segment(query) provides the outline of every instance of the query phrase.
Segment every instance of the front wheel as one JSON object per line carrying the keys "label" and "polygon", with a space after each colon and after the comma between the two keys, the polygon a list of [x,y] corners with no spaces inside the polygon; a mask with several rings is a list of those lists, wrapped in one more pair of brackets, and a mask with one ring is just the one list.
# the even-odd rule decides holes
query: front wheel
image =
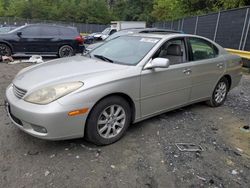
{"label": "front wheel", "polygon": [[61,47],[60,48],[58,52],[58,55],[60,58],[73,56],[74,54],[74,50],[71,46],[67,45],[65,45]]}
{"label": "front wheel", "polygon": [[207,104],[212,107],[216,107],[221,106],[225,102],[227,95],[229,91],[229,83],[228,81],[224,76],[217,84],[209,101],[207,101]]}
{"label": "front wheel", "polygon": [[11,54],[11,50],[9,46],[5,44],[1,43],[0,46],[0,55],[3,56],[11,56],[12,52]]}
{"label": "front wheel", "polygon": [[131,112],[130,107],[127,101],[120,97],[116,96],[112,96],[104,99],[97,104],[93,109],[90,114],[86,126],[86,130],[85,135],[88,140],[93,143],[97,145],[107,145],[115,142],[119,140],[123,136],[127,129],[131,121]]}

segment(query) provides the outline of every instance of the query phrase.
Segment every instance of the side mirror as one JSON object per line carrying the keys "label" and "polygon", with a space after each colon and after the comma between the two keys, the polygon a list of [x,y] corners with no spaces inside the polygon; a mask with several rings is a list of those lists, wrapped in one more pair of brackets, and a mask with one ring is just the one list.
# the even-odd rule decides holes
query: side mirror
{"label": "side mirror", "polygon": [[19,36],[19,38],[22,34],[23,33],[19,31],[18,33],[17,31],[17,36]]}
{"label": "side mirror", "polygon": [[168,68],[170,66],[170,62],[169,59],[163,58],[156,58],[152,60],[145,66],[145,69],[149,69],[160,68]]}

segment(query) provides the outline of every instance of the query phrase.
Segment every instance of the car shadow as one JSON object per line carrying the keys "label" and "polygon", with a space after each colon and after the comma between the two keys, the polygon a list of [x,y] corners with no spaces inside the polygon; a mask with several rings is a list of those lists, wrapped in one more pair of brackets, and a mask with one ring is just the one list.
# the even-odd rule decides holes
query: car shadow
{"label": "car shadow", "polygon": [[[73,139],[69,140],[51,141],[39,139],[27,134],[20,130],[19,131],[19,139],[22,139],[23,144],[27,145],[31,145],[32,147],[36,146],[36,148],[42,148],[42,152],[49,153],[50,151],[57,150],[73,150],[71,149],[77,150],[81,148],[84,148],[91,151],[92,150],[97,150],[101,148],[108,147],[109,147],[115,144],[119,144],[120,141],[108,146],[98,146],[91,143],[87,141],[83,138]],[[125,139],[124,137],[120,140],[127,139],[129,139],[129,137],[137,137],[142,131],[142,129],[147,129],[145,128],[150,127],[150,124],[157,124],[159,123],[159,119],[166,118],[166,117],[171,118],[182,117],[183,113],[192,111],[192,109],[197,108],[208,107],[203,103],[196,103],[198,104],[193,104],[182,108],[167,112],[148,119],[142,121],[131,125],[128,129],[126,134],[125,135]]]}

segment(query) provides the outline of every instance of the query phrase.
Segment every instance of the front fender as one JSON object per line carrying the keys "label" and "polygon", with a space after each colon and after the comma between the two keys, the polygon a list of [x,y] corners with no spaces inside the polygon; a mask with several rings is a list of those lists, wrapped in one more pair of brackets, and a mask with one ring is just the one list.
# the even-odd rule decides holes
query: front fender
{"label": "front fender", "polygon": [[7,41],[6,41],[2,39],[0,39],[0,43],[3,43],[7,45],[11,48],[12,54],[14,50],[14,49],[12,44]]}

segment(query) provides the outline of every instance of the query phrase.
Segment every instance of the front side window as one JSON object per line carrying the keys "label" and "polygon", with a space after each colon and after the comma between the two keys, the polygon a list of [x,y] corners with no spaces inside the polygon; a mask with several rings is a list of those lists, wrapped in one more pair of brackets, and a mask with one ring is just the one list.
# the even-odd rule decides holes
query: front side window
{"label": "front side window", "polygon": [[22,36],[28,37],[33,36],[39,36],[40,34],[41,27],[37,26],[30,26],[26,27],[19,31],[23,32],[22,33]]}
{"label": "front side window", "polygon": [[184,39],[172,39],[163,44],[156,53],[153,57],[154,58],[164,58],[169,59],[170,63],[170,65],[173,65],[182,63],[186,62],[186,56],[185,43]]}
{"label": "front side window", "polygon": [[191,60],[195,61],[207,59],[213,58],[217,56],[218,54],[218,50],[214,45],[207,41],[199,38],[189,38],[190,45],[191,47],[191,51],[193,59]]}
{"label": "front side window", "polygon": [[111,30],[111,28],[106,28],[102,33],[102,34],[106,35],[110,35],[109,34]]}
{"label": "front side window", "polygon": [[105,43],[99,47],[93,50],[90,54],[90,56],[94,58],[98,58],[104,60],[109,61],[113,63],[123,64],[130,65],[135,65],[139,63],[148,53],[158,42],[161,39],[155,38],[142,37],[132,36],[123,36],[116,38]]}

